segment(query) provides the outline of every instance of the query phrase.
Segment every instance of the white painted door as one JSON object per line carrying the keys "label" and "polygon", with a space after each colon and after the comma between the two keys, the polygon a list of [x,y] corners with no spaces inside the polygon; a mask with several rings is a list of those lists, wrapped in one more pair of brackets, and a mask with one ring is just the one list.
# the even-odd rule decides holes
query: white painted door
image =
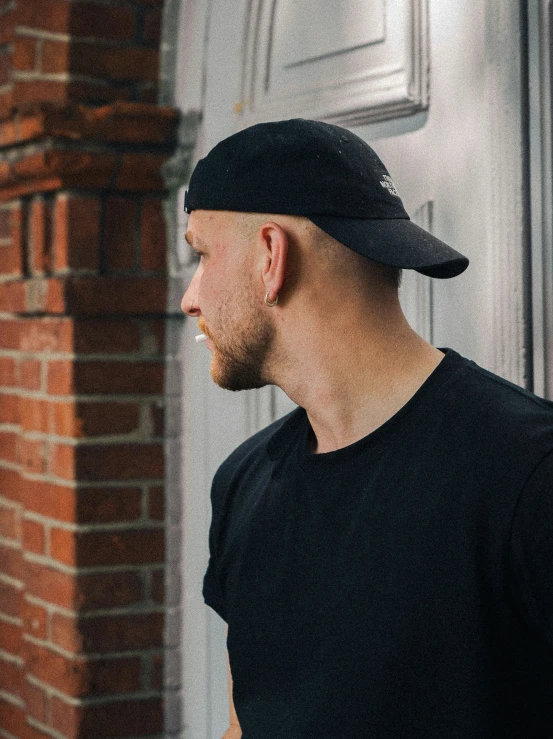
{"label": "white painted door", "polygon": [[[527,374],[525,257],[523,151],[519,3],[512,0],[293,0],[196,0],[184,5],[177,95],[182,111],[201,110],[203,116],[196,147],[196,159],[206,154],[219,140],[256,121],[294,117],[318,118],[346,125],[369,141],[385,162],[412,218],[471,258],[471,268],[458,279],[439,281],[406,272],[401,295],[405,309],[415,327],[438,346],[450,346],[521,385]],[[194,322],[187,322],[183,431],[185,442],[183,648],[184,717],[183,736],[187,739],[220,739],[228,723],[225,662],[225,625],[201,600],[201,580],[206,567],[210,480],[221,461],[243,439],[289,409],[291,403],[276,389],[235,394],[219,390],[208,377],[209,352],[193,343]]]}

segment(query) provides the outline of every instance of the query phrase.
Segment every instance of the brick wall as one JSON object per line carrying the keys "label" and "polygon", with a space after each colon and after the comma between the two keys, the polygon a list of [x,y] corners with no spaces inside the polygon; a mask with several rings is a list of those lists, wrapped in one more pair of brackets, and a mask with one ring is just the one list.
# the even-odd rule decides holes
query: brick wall
{"label": "brick wall", "polygon": [[173,150],[177,115],[155,105],[161,0],[78,2],[67,0],[0,0],[0,736],[8,739],[134,737],[160,737],[163,731],[164,513],[164,379],[167,282],[163,189],[159,168]]}

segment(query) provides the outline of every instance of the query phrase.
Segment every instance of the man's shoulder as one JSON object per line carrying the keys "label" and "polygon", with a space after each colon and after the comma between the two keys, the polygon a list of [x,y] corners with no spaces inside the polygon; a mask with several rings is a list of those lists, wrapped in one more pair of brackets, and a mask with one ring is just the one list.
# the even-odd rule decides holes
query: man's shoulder
{"label": "man's shoulder", "polygon": [[553,402],[540,397],[465,358],[460,358],[465,367],[451,391],[444,412],[450,415],[452,432],[457,427],[462,437],[469,440],[474,449],[482,448],[497,449],[498,453],[506,454],[518,452],[528,457],[530,463],[535,454],[540,455],[553,447]]}
{"label": "man's shoulder", "polygon": [[478,411],[484,415],[494,415],[508,419],[518,420],[522,417],[539,417],[553,424],[553,402],[540,397],[528,390],[482,367],[471,360],[462,358],[465,363],[466,371],[464,375],[466,383],[466,393],[467,399],[478,400]]}
{"label": "man's shoulder", "polygon": [[292,433],[304,412],[300,407],[278,419],[254,434],[243,442],[222,462],[215,475],[214,482],[231,479],[253,463],[261,461],[269,457],[272,444],[278,440],[285,441],[287,435]]}

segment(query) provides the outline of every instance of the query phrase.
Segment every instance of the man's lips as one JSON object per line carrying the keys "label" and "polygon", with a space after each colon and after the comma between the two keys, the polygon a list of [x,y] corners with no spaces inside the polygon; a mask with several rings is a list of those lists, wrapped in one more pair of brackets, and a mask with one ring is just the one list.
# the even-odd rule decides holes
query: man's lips
{"label": "man's lips", "polygon": [[198,327],[201,332],[208,337],[205,343],[208,348],[212,350],[214,345],[213,346],[213,341],[208,330],[205,321],[202,319],[198,319]]}

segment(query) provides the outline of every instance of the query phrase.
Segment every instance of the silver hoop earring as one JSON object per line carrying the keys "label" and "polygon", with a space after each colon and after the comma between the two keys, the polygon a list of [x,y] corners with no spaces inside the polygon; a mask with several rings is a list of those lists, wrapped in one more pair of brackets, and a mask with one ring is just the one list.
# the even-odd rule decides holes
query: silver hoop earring
{"label": "silver hoop earring", "polygon": [[278,303],[279,298],[278,293],[274,301],[269,301],[269,294],[270,290],[267,290],[267,292],[265,296],[264,301],[267,306],[272,307],[276,306]]}

